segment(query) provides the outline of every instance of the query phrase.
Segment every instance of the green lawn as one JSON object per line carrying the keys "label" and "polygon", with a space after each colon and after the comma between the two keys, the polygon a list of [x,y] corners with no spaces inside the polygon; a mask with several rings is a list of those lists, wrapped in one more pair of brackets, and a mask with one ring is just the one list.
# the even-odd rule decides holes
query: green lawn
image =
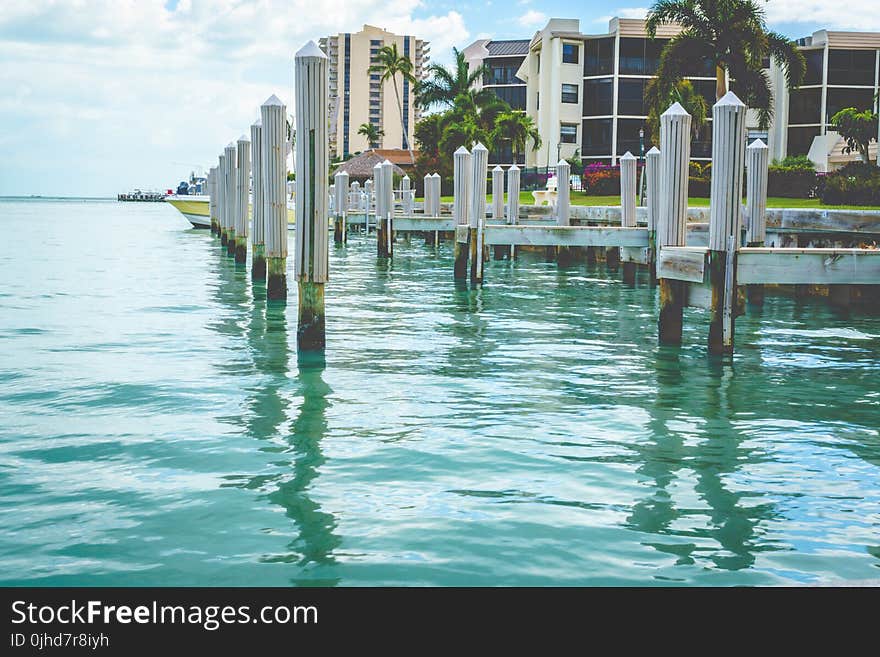
{"label": "green lawn", "polygon": [[[767,206],[773,208],[839,209],[872,210],[880,210],[880,206],[830,205],[823,205],[819,199],[803,199],[779,197],[769,197]],[[579,192],[572,191],[571,196],[571,205],[616,206],[620,206],[620,199],[618,195],[608,196],[592,196]],[[709,207],[709,198],[693,197],[689,199],[689,207]],[[534,201],[531,192],[520,192],[520,205],[532,205]],[[452,196],[442,196],[441,201],[445,203],[450,203],[454,200]],[[492,198],[490,194],[487,198],[487,206],[491,207]],[[416,201],[422,201],[422,198],[417,198]]]}

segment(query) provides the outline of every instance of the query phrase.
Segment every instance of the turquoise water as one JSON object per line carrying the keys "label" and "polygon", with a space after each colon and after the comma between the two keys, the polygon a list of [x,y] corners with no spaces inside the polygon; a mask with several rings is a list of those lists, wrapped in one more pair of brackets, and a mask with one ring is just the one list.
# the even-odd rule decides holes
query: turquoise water
{"label": "turquoise water", "polygon": [[295,295],[286,307],[266,306],[265,292],[225,256],[207,231],[195,231],[168,205],[106,202],[0,201],[4,248],[0,253],[0,579],[6,585],[279,585],[806,584],[880,579],[880,317],[837,314],[820,301],[770,297],[765,309],[738,319],[735,363],[723,368],[705,357],[706,315],[687,310],[683,349],[656,347],[657,293],[643,284],[632,290],[597,266],[562,268],[533,256],[488,264],[485,289],[470,292],[453,286],[451,248],[398,244],[393,264],[376,261],[374,240],[357,237],[331,253],[326,367],[297,365]]}

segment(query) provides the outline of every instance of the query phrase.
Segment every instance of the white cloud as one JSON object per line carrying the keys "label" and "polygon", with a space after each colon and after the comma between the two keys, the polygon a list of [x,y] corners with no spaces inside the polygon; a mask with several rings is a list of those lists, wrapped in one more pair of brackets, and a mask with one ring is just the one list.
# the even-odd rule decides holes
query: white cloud
{"label": "white cloud", "polygon": [[306,41],[342,31],[357,31],[367,22],[432,41],[432,58],[442,61],[453,44],[465,42],[470,37],[460,12],[436,14],[420,2],[397,6],[380,0],[323,0],[318,11],[314,0],[262,0],[245,4],[239,0],[180,0],[172,11],[164,0],[5,0],[0,15],[0,96],[0,142],[6,155],[0,162],[0,194],[29,193],[109,194],[133,186],[165,188],[188,173],[189,167],[171,162],[213,163],[222,146],[244,132],[257,117],[259,104],[273,93],[292,106],[293,55]]}
{"label": "white cloud", "polygon": [[541,28],[548,20],[548,16],[543,12],[535,10],[528,10],[527,12],[517,18],[516,20],[519,25],[525,28]]}
{"label": "white cloud", "polygon": [[768,24],[787,23],[801,23],[816,24],[822,28],[861,31],[873,31],[880,30],[880,12],[878,12],[876,0],[850,0],[844,5],[831,0],[768,0],[765,7]]}

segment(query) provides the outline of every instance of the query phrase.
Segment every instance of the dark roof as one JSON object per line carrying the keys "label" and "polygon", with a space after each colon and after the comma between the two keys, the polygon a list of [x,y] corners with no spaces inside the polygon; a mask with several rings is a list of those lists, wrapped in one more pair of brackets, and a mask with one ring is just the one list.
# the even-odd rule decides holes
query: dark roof
{"label": "dark roof", "polygon": [[511,40],[491,41],[485,45],[490,56],[528,55],[530,40],[526,39],[524,40]]}

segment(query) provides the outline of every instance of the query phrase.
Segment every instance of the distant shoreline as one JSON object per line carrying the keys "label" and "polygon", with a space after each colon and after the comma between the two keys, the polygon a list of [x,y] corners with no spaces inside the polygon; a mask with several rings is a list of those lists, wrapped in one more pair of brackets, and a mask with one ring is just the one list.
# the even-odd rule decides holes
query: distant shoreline
{"label": "distant shoreline", "polygon": [[48,196],[26,195],[0,195],[0,201],[6,201],[10,200],[21,201],[68,201],[72,200],[91,201],[104,201],[108,200],[115,201],[117,200],[115,196],[100,197],[82,196]]}

